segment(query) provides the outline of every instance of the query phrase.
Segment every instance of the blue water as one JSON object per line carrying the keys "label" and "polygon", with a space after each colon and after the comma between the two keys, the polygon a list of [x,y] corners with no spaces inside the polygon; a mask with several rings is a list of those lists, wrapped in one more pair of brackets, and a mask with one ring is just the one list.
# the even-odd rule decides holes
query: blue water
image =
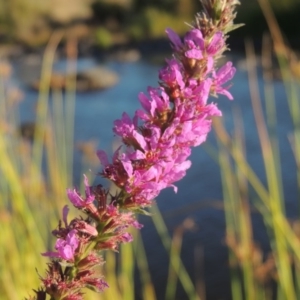
{"label": "blue water", "polygon": [[[185,234],[182,252],[183,260],[192,277],[196,274],[203,273],[205,278],[207,299],[229,299],[229,281],[227,265],[227,253],[224,241],[224,230],[225,226],[223,210],[219,204],[222,203],[222,192],[220,174],[218,165],[203,146],[193,150],[191,158],[193,164],[186,177],[177,184],[179,191],[175,195],[172,189],[163,191],[157,201],[168,227],[171,232],[187,218],[191,218],[195,221],[196,229]],[[119,118],[124,111],[132,115],[139,106],[137,98],[138,93],[146,90],[147,86],[157,86],[157,72],[160,66],[151,64],[148,60],[141,60],[135,63],[106,62],[104,66],[111,69],[119,74],[120,80],[115,87],[100,92],[78,93],[76,97],[75,130],[75,141],[98,140],[100,148],[111,151],[113,136],[111,129],[114,119]],[[243,122],[249,163],[265,183],[264,171],[260,152],[260,148],[252,110],[248,84],[248,77],[246,71],[238,68],[231,91],[235,99],[232,103],[223,96],[215,100],[223,112],[223,119],[228,130],[232,133],[233,127],[233,111],[237,111]],[[282,175],[284,182],[284,189],[287,206],[287,213],[290,218],[295,218],[298,214],[296,182],[295,174],[296,169],[292,151],[287,136],[292,130],[285,93],[282,82],[278,80],[274,82],[276,98],[278,125],[277,131],[280,141],[282,164]],[[151,218],[147,217],[140,218],[145,225],[142,231],[153,279],[159,294],[158,299],[163,299],[165,283],[168,268],[167,263],[168,258],[154,229]],[[25,94],[25,99],[21,104],[22,120],[34,120],[34,109],[38,94],[19,83]],[[267,236],[263,228],[263,222],[258,214],[253,215],[254,236],[263,249],[268,250]],[[79,60],[78,65],[79,70],[97,65],[96,60],[90,58]],[[55,64],[55,69],[60,70],[64,68],[66,62],[62,60]],[[208,136],[208,144],[215,145],[214,133]],[[262,75],[259,71],[258,77],[261,93],[263,89]],[[195,257],[199,257],[199,248],[203,253],[203,257],[198,264]],[[82,174],[74,174],[75,181],[79,180]],[[75,171],[79,169],[79,162],[75,161]],[[241,58],[233,55],[234,62]],[[177,299],[185,299],[183,295]]]}

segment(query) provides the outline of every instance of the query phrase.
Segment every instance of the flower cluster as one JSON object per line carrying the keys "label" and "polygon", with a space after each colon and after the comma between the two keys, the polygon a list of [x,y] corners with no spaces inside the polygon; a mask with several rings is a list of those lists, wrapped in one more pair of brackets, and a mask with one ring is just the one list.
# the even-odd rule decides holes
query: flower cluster
{"label": "flower cluster", "polygon": [[[100,150],[96,153],[104,169],[99,174],[114,183],[118,190],[114,195],[100,185],[90,186],[86,177],[84,177],[85,195],[81,195],[76,189],[67,189],[67,196],[74,206],[86,214],[86,218],[77,218],[67,222],[68,207],[64,208],[62,221],[53,233],[56,238],[55,251],[47,252],[42,255],[52,258],[45,278],[41,278],[43,286],[32,299],[44,300],[48,294],[55,300],[70,299],[78,300],[83,299],[82,287],[100,291],[109,286],[97,272],[95,267],[104,263],[99,253],[106,248],[117,252],[120,243],[132,242],[132,237],[128,232],[129,227],[141,228],[143,226],[135,219],[135,213],[146,213],[145,208],[151,205],[162,189],[172,187],[176,193],[177,187],[173,184],[184,177],[191,163],[188,159],[191,153],[191,148],[199,145],[204,142],[211,128],[212,117],[222,115],[215,103],[208,103],[209,96],[221,94],[233,99],[228,89],[231,85],[226,83],[234,77],[235,69],[230,61],[218,69],[215,62],[227,48],[225,41],[226,24],[232,25],[232,20],[228,20],[228,15],[234,18],[233,10],[238,1],[232,0],[220,0],[218,1],[204,1],[206,11],[200,15],[191,29],[182,39],[170,29],[166,30],[174,52],[173,57],[166,61],[166,66],[159,71],[159,87],[149,87],[147,94],[140,93],[138,97],[142,108],[137,110],[132,118],[124,112],[121,119],[114,121],[113,132],[122,139],[124,146],[116,150],[111,161],[104,151]],[[218,22],[213,22],[209,15],[216,7],[220,9]],[[211,10],[207,9],[210,2]],[[217,6],[222,2],[223,6]]]}
{"label": "flower cluster", "polygon": [[214,103],[206,103],[210,94],[223,94],[233,100],[232,96],[224,85],[233,77],[235,70],[230,61],[218,70],[215,69],[215,56],[224,50],[225,40],[222,32],[216,32],[208,43],[202,35],[201,30],[194,28],[186,34],[182,41],[178,35],[170,29],[166,30],[175,51],[175,55],[159,73],[160,87],[156,88],[148,87],[148,96],[143,93],[139,94],[139,100],[143,109],[138,109],[132,119],[125,112],[121,119],[115,121],[113,129],[116,135],[120,136],[126,147],[122,154],[119,148],[114,154],[111,164],[106,154],[103,150],[98,151],[98,156],[104,168],[101,175],[110,180],[121,190],[120,194],[116,201],[120,207],[136,209],[150,205],[153,199],[158,196],[161,190],[167,187],[173,187],[176,192],[174,183],[184,177],[187,169],[191,166],[191,162],[187,159],[191,153],[191,147],[197,146],[204,142],[211,127],[211,117],[220,116],[221,112]]}

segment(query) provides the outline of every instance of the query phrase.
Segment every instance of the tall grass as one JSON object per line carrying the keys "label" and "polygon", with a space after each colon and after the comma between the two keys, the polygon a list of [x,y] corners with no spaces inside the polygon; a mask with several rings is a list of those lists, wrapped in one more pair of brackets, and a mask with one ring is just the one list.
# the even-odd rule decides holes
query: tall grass
{"label": "tall grass", "polygon": [[[272,64],[270,42],[264,44],[262,55],[262,62],[264,77],[264,89],[262,97],[258,87],[257,66],[258,62],[254,52],[254,47],[250,41],[245,42],[250,93],[255,121],[264,169],[264,174],[256,174],[247,159],[247,151],[243,129],[243,124],[240,112],[235,113],[235,130],[231,136],[220,121],[215,122],[215,128],[218,138],[218,154],[222,179],[226,220],[226,239],[229,250],[229,260],[231,268],[231,287],[233,299],[299,299],[300,295],[299,285],[300,271],[299,267],[300,251],[300,243],[299,236],[295,230],[295,223],[287,218],[281,166],[280,145],[277,129],[277,118],[276,101],[283,101],[283,99],[277,99],[273,86],[272,77],[273,70],[278,66],[285,86],[290,115],[285,117],[292,119],[293,129],[289,134],[290,146],[293,150],[297,173],[293,175],[298,178],[298,192],[300,187],[299,182],[299,141],[300,137],[299,130],[300,111],[299,84],[295,70],[298,63],[293,53],[285,43],[267,0],[258,0],[268,22],[273,40],[277,64]],[[254,211],[262,216],[269,238],[271,249],[270,253],[264,254],[262,249],[255,242],[251,221]],[[294,196],[294,201],[299,200],[299,194]],[[262,107],[266,106],[266,112]],[[262,178],[267,178],[265,182]]]}
{"label": "tall grass", "polygon": [[51,230],[56,226],[56,222],[60,215],[61,207],[65,197],[65,187],[72,183],[72,172],[69,171],[72,164],[72,125],[72,109],[74,102],[71,98],[68,103],[60,101],[61,92],[56,91],[57,95],[52,113],[48,107],[49,96],[49,84],[55,50],[62,34],[54,33],[45,52],[41,75],[41,88],[37,104],[37,116],[35,122],[35,129],[33,141],[22,139],[19,133],[19,117],[18,106],[11,106],[8,100],[7,89],[5,78],[1,78],[1,91],[0,102],[1,120],[4,125],[0,130],[0,164],[1,184],[0,189],[1,233],[0,242],[1,246],[0,291],[2,299],[19,299],[27,295],[31,288],[38,285],[39,279],[35,269],[47,263],[45,259],[41,257],[40,253],[49,247]]}

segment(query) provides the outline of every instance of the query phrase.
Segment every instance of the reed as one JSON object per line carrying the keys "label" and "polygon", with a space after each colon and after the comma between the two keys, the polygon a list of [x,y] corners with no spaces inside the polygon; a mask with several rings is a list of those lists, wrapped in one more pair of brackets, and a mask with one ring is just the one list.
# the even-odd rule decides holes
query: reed
{"label": "reed", "polygon": [[[263,43],[262,62],[264,86],[262,93],[258,87],[257,67],[258,63],[251,40],[245,43],[250,92],[254,117],[264,168],[264,174],[256,174],[247,158],[247,149],[243,129],[244,125],[240,117],[241,113],[235,113],[235,129],[233,135],[229,134],[219,119],[215,123],[215,129],[218,139],[218,152],[224,195],[224,201],[226,220],[226,241],[229,248],[229,259],[232,277],[232,299],[296,299],[300,298],[299,289],[299,248],[300,244],[298,232],[295,231],[297,220],[289,220],[286,213],[286,201],[283,190],[283,177],[286,170],[282,170],[282,158],[280,154],[280,140],[277,132],[278,126],[276,102],[285,100],[278,98],[274,90],[273,76],[276,65],[272,57],[276,58],[285,88],[290,115],[285,118],[290,118],[293,124],[293,130],[289,134],[290,145],[295,156],[296,172],[294,176],[298,178],[298,191],[299,187],[299,116],[300,107],[298,82],[296,69],[299,65],[295,55],[285,42],[267,0],[258,0],[268,22],[274,47],[274,56],[269,41]],[[259,213],[262,217],[269,237],[271,252],[266,254],[257,244],[253,236],[252,221],[253,215]],[[294,200],[299,199],[299,193]]]}

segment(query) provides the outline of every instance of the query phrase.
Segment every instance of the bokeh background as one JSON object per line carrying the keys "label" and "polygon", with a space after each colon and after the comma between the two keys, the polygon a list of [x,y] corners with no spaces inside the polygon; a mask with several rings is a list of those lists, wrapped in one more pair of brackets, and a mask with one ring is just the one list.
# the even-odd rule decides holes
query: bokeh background
{"label": "bokeh background", "polygon": [[[299,87],[300,69],[298,59],[300,18],[300,3],[296,0],[284,0],[254,1],[242,0],[238,10],[236,22],[246,24],[230,34],[228,41],[230,50],[219,64],[231,59],[237,68],[231,91],[235,99],[232,103],[225,98],[213,99],[223,111],[222,124],[216,120],[214,129],[204,146],[194,150],[191,158],[193,165],[184,179],[178,183],[179,193],[167,189],[159,197],[152,217],[141,217],[140,221],[145,225],[132,245],[124,245],[118,254],[105,254],[107,262],[103,271],[112,288],[100,295],[88,294],[86,299],[134,299],[217,299],[299,299],[299,232],[299,115]],[[132,115],[139,105],[137,98],[138,92],[146,92],[147,86],[157,86],[157,75],[166,58],[171,57],[171,49],[164,28],[169,27],[183,35],[196,12],[201,9],[200,1],[194,0],[0,0],[0,74],[1,78],[0,99],[0,202],[0,299],[24,299],[38,284],[38,274],[43,274],[47,260],[39,254],[54,245],[50,232],[57,224],[62,207],[67,203],[65,193],[66,187],[81,186],[82,174],[86,173],[93,182],[102,182],[97,173],[102,169],[94,153],[98,147],[111,152],[121,143],[114,138],[111,128],[114,120],[125,111]],[[264,122],[260,122],[255,107],[260,109],[259,94],[262,100],[261,112]],[[261,135],[267,127],[267,137]],[[267,9],[261,3],[268,3]]]}
{"label": "bokeh background", "polygon": [[[87,48],[95,45],[107,47],[160,38],[165,38],[164,29],[168,26],[174,28],[177,32],[182,33],[186,31],[185,23],[190,21],[201,6],[198,0],[147,0],[143,1],[133,0],[45,0],[29,1],[19,0],[1,0],[0,24],[1,28],[0,35],[2,44],[15,43],[26,48],[35,49],[46,44],[53,30],[62,28],[75,35]],[[243,38],[247,35],[258,39],[267,28],[266,22],[257,1],[242,1],[238,11],[237,22],[246,23],[245,27],[233,33],[234,37]],[[300,4],[295,0],[278,1],[270,0],[279,23],[284,33],[296,43],[298,34],[297,25]]]}

